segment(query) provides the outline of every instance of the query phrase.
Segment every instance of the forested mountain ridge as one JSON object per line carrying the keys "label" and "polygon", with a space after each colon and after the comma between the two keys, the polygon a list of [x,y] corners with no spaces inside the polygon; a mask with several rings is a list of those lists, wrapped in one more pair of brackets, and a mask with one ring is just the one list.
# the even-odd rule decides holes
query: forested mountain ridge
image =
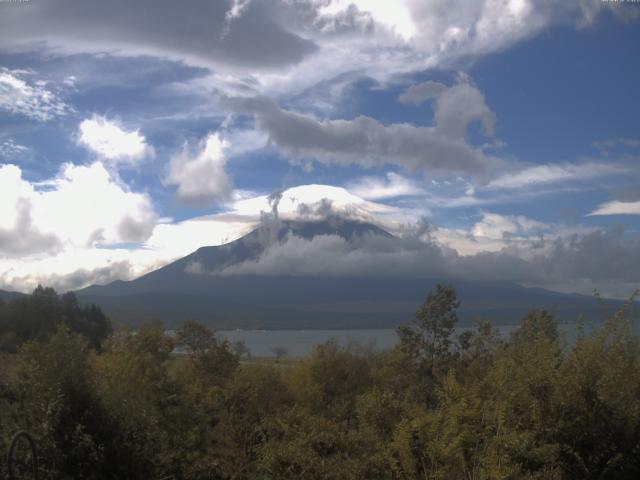
{"label": "forested mountain ridge", "polygon": [[73,292],[68,292],[60,296],[51,288],[38,286],[31,295],[17,294],[8,294],[5,300],[0,296],[0,352],[16,352],[23,343],[31,341],[47,341],[55,332],[58,327],[62,325],[74,332],[83,336],[88,343],[94,348],[99,349],[101,344],[112,332],[111,322],[101,309],[95,305],[81,305]]}
{"label": "forested mountain ridge", "polygon": [[0,299],[3,300],[8,300],[10,299],[23,297],[25,294],[18,292],[2,290],[0,290]]}

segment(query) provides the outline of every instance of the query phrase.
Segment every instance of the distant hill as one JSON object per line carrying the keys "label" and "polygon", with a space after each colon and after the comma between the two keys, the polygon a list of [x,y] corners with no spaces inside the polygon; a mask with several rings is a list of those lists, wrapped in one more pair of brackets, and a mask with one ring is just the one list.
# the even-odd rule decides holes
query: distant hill
{"label": "distant hill", "polygon": [[526,288],[511,282],[477,282],[431,278],[408,278],[369,276],[335,277],[275,275],[220,275],[223,269],[249,261],[256,261],[270,247],[288,237],[295,236],[309,240],[321,235],[336,235],[348,242],[357,242],[364,238],[378,237],[393,241],[394,237],[373,224],[351,220],[335,218],[325,221],[284,221],[263,225],[242,238],[224,245],[203,247],[189,255],[132,281],[119,281],[103,286],[94,285],[76,292],[82,301],[99,304],[118,323],[134,324],[151,320],[160,320],[171,326],[188,318],[204,322],[217,329],[252,328],[286,329],[359,328],[377,328],[394,327],[409,320],[426,295],[438,282],[453,283],[462,302],[460,313],[462,324],[470,324],[478,317],[489,319],[497,323],[513,323],[533,308],[551,308],[560,321],[573,321],[582,313],[593,319],[601,318],[623,304],[618,301],[606,301],[606,307],[599,306],[594,298],[573,294],[563,294],[538,288]]}
{"label": "distant hill", "polygon": [[0,299],[4,300],[8,300],[16,298],[26,297],[26,295],[22,293],[10,291],[0,290]]}

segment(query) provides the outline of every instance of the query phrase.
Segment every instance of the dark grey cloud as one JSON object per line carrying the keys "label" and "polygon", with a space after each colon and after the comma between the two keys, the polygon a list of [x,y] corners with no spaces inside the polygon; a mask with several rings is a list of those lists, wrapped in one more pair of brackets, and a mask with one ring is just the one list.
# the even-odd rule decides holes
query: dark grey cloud
{"label": "dark grey cloud", "polygon": [[144,242],[152,235],[156,222],[155,216],[149,215],[145,218],[135,218],[130,215],[126,215],[119,223],[117,230],[119,237],[125,242]]}
{"label": "dark grey cloud", "polygon": [[[392,19],[374,15],[346,2],[343,8],[324,9],[332,3],[328,0],[190,0],[178,2],[166,0],[81,0],[45,0],[17,6],[11,2],[0,2],[0,29],[5,35],[5,47],[22,46],[27,42],[48,42],[51,46],[85,51],[96,50],[151,48],[156,52],[183,54],[189,57],[253,66],[280,66],[297,62],[317,49],[312,39],[320,41],[322,37],[353,36],[365,38],[374,33],[386,45],[397,46],[398,37],[389,30],[396,27],[406,30],[406,26],[393,26]],[[606,5],[616,12],[624,10],[630,12],[638,9],[609,5],[599,0],[586,0],[581,2],[541,1],[526,3],[527,8],[511,9],[506,16],[502,5],[484,1],[471,2],[459,0],[449,3],[446,9],[438,2],[411,0],[406,3],[414,32],[396,31],[428,58],[439,57],[444,59],[499,51],[554,24],[588,25]],[[389,9],[397,15],[405,6]]]}
{"label": "dark grey cloud", "polygon": [[91,285],[104,285],[117,280],[128,280],[134,277],[134,269],[129,261],[121,261],[117,262],[113,262],[105,266],[93,269],[81,268],[67,274],[59,274],[53,273],[37,275],[30,275],[19,277],[11,277],[9,280],[0,273],[0,288],[10,290],[21,291],[26,292],[31,291],[39,284],[50,286],[60,292],[79,289]]}
{"label": "dark grey cloud", "polygon": [[224,269],[223,274],[330,276],[358,276],[415,278],[436,277],[468,280],[507,281],[590,294],[595,287],[608,295],[622,297],[630,295],[636,288],[640,288],[640,236],[636,234],[627,235],[620,229],[608,231],[598,230],[582,234],[562,235],[548,241],[541,237],[532,237],[528,243],[510,244],[498,252],[484,252],[473,255],[461,255],[452,249],[437,243],[431,235],[437,228],[425,220],[405,230],[403,238],[372,235],[349,240],[336,235],[320,235],[308,240],[291,234],[279,242],[271,240],[270,246],[257,258]]}
{"label": "dark grey cloud", "polygon": [[291,235],[283,242],[274,244],[263,253],[257,261],[250,261],[225,269],[224,274],[300,275],[305,276],[365,276],[418,277],[442,275],[445,269],[445,255],[443,250],[435,244],[396,240],[379,236],[366,236],[353,241],[348,241],[336,235],[321,235],[309,240]]}
{"label": "dark grey cloud", "polygon": [[268,197],[268,202],[271,209],[271,215],[276,219],[278,219],[278,205],[281,200],[283,195],[283,191],[273,191]]}
{"label": "dark grey cloud", "polygon": [[496,115],[486,104],[483,93],[472,83],[470,78],[465,75],[460,75],[458,82],[450,87],[437,82],[429,81],[411,86],[398,97],[401,102],[419,105],[430,99],[435,99],[435,125],[437,129],[448,137],[457,138],[463,138],[466,134],[467,128],[471,122],[477,120],[481,121],[486,134],[490,136],[494,134]]}
{"label": "dark grey cloud", "polygon": [[111,262],[109,265],[92,269],[78,269],[71,273],[66,275],[58,275],[52,274],[47,276],[45,281],[40,283],[52,286],[59,291],[75,290],[90,285],[105,285],[117,280],[127,280],[133,278],[133,267],[129,261]]}
{"label": "dark grey cloud", "polygon": [[62,245],[60,241],[55,235],[43,233],[33,224],[31,214],[31,204],[25,199],[18,199],[16,206],[16,219],[14,227],[10,229],[4,228],[0,228],[0,258],[5,257],[19,257],[32,254],[50,253],[53,254],[61,250]]}
{"label": "dark grey cloud", "polygon": [[[543,0],[525,3],[523,8],[507,9],[500,2],[456,0],[444,4],[419,0],[375,2],[361,8],[347,2],[332,2],[328,0],[186,0],[179,2],[164,0],[39,0],[16,6],[14,2],[0,2],[0,29],[3,49],[48,47],[57,52],[101,53],[118,51],[128,55],[145,54],[182,60],[205,66],[245,67],[255,73],[262,69],[276,69],[296,64],[318,52],[322,60],[316,74],[332,76],[350,71],[365,72],[381,80],[397,73],[422,71],[426,68],[466,64],[468,59],[503,50],[555,24],[588,26],[607,5],[616,12],[638,10],[596,0],[574,2]],[[284,76],[296,76],[297,72],[278,70]],[[377,3],[390,5],[382,10]],[[402,16],[406,21],[396,22]]]}
{"label": "dark grey cloud", "polygon": [[449,136],[448,131],[442,131],[435,127],[421,127],[403,123],[399,124],[385,125],[370,117],[360,116],[352,120],[320,120],[307,115],[282,109],[271,99],[264,97],[246,98],[223,98],[223,106],[236,112],[255,115],[258,128],[266,132],[271,142],[295,163],[310,160],[341,165],[355,164],[367,168],[393,164],[412,170],[427,169],[435,173],[462,173],[474,175],[483,175],[496,161],[465,142],[462,138]]}
{"label": "dark grey cloud", "polygon": [[121,50],[124,54],[147,53],[162,57],[167,56],[190,60],[204,64],[221,63],[238,66],[275,68],[297,63],[318,49],[313,42],[287,30],[279,17],[278,8],[282,2],[274,3],[262,0],[249,1],[244,9],[229,23],[228,13],[235,2],[219,0],[193,0],[178,2],[166,0],[109,0],[49,0],[31,2],[27,5],[0,5],[0,28],[5,48],[20,48],[40,42],[52,48],[73,52],[96,52]]}
{"label": "dark grey cloud", "polygon": [[535,261],[544,260],[542,272],[548,271],[559,279],[565,278],[569,279],[614,280],[625,282],[637,282],[640,288],[640,236],[636,234],[625,235],[621,228],[614,228],[608,231],[595,231],[585,235],[574,234],[554,241],[549,253],[543,257],[539,256]]}
{"label": "dark grey cloud", "polygon": [[640,287],[640,236],[636,234],[625,235],[619,230],[614,229],[610,231],[598,230],[584,234],[572,234],[545,241],[538,240],[537,249],[521,246],[517,248],[509,247],[499,252],[485,252],[466,257],[461,257],[456,263],[456,275],[480,279],[489,278],[518,282],[571,292],[590,293],[596,289],[607,295],[617,297],[627,297]]}

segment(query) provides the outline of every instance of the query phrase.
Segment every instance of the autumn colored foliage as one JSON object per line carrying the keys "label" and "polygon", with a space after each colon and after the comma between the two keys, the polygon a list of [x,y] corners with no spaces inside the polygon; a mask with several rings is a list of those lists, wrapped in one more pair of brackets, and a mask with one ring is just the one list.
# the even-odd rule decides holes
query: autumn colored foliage
{"label": "autumn colored foliage", "polygon": [[[0,370],[0,455],[12,431],[27,428],[38,441],[44,478],[299,479],[640,479],[640,344],[632,332],[630,316],[623,310],[569,345],[559,332],[553,317],[548,311],[532,311],[508,338],[501,338],[488,321],[478,321],[475,329],[457,336],[454,329],[458,304],[454,289],[441,285],[428,295],[411,324],[400,329],[398,347],[382,352],[359,346],[342,347],[332,341],[318,346],[308,357],[275,361],[241,360],[236,350],[203,325],[187,321],[172,339],[158,326],[116,332],[96,346],[90,338],[63,321],[48,339],[33,338],[20,347],[18,354],[4,354]],[[186,354],[172,353],[177,342]]]}

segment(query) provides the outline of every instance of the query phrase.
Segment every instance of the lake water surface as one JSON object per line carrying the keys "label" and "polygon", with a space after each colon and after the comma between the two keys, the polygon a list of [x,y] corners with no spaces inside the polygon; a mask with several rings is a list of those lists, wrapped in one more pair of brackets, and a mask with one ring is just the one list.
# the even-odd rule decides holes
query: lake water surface
{"label": "lake water surface", "polygon": [[[359,329],[357,330],[226,330],[215,332],[219,335],[227,339],[232,343],[238,341],[244,342],[253,356],[264,357],[274,356],[274,348],[279,347],[285,347],[288,356],[301,356],[309,354],[315,345],[320,344],[332,339],[345,346],[351,343],[357,343],[363,345],[371,345],[380,350],[392,348],[398,341],[395,329]],[[569,344],[574,343],[577,335],[577,324],[559,324],[559,329]],[[518,325],[506,325],[497,327],[504,339],[508,338],[510,332],[515,329]],[[458,328],[458,333],[465,331],[468,328]],[[636,333],[638,333],[638,325],[636,325]]]}

